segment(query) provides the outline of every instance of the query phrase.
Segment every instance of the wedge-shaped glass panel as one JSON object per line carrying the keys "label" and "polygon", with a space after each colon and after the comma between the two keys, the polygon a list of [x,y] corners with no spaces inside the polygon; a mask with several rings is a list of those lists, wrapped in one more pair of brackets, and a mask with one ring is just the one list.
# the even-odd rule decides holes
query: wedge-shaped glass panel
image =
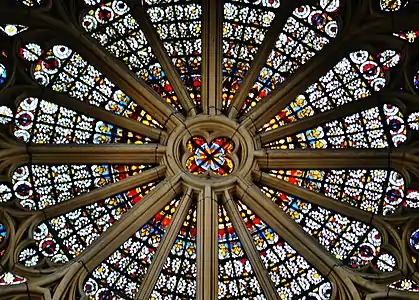
{"label": "wedge-shaped glass panel", "polygon": [[397,11],[407,6],[409,2],[408,0],[379,0],[380,2],[380,6],[381,10],[388,12],[392,12]]}
{"label": "wedge-shaped glass panel", "polygon": [[296,8],[291,16],[287,20],[275,43],[275,45],[257,78],[247,98],[242,107],[240,115],[248,112],[274,90],[278,88],[283,82],[320,51],[333,39],[338,35],[338,23],[330,13],[336,11],[339,7],[339,3],[335,1],[328,3],[324,1],[320,1],[319,6],[314,6],[304,5]]}
{"label": "wedge-shaped glass panel", "polygon": [[410,43],[414,43],[419,36],[419,31],[410,30],[408,31],[398,33],[394,33],[393,35],[400,38],[401,39],[408,41]]}
{"label": "wedge-shaped glass panel", "polygon": [[330,253],[345,264],[355,269],[361,268],[371,264],[379,270],[384,272],[393,271],[396,266],[396,260],[392,255],[381,250],[383,242],[382,235],[376,228],[359,221],[353,220],[338,213],[329,210],[319,205],[311,203],[266,186],[261,186],[261,190],[265,195],[282,209],[292,219],[301,226],[303,230],[317,240]]}
{"label": "wedge-shaped glass panel", "polygon": [[88,295],[88,299],[132,299],[134,300],[138,292],[144,277],[165,234],[179,203],[179,199],[175,198],[164,209],[159,212],[126,241],[110,256],[89,273],[85,280],[83,287],[84,292]]}
{"label": "wedge-shaped glass panel", "polygon": [[237,201],[237,206],[249,232],[251,235],[255,246],[265,266],[269,273],[270,278],[273,282],[280,299],[330,299],[332,292],[332,287],[329,281],[325,278],[287,243],[283,238],[256,215],[244,204],[240,201]]}
{"label": "wedge-shaped glass panel", "polygon": [[12,195],[8,196],[9,200],[16,198],[22,207],[32,210],[41,210],[49,206],[55,205],[61,202],[67,201],[79,195],[84,194],[94,189],[99,188],[114,183],[130,176],[133,176],[153,167],[153,165],[114,165],[103,164],[99,165],[26,165],[18,167],[12,174],[11,179],[12,188],[11,191]]}
{"label": "wedge-shaped glass panel", "polygon": [[419,286],[415,281],[408,279],[404,279],[397,281],[389,285],[390,288],[393,288],[399,290],[411,292],[415,292],[419,293]]}
{"label": "wedge-shaped glass panel", "polygon": [[5,124],[9,123],[13,121],[13,134],[19,140],[26,143],[45,144],[68,144],[72,143],[83,144],[108,144],[112,143],[145,144],[151,142],[151,139],[118,127],[67,108],[42,99],[31,97],[24,99],[18,107],[15,115],[10,108],[3,106],[0,107],[0,123]]}
{"label": "wedge-shaped glass panel", "polygon": [[294,122],[313,115],[317,113],[331,110],[342,105],[368,97],[384,88],[387,83],[386,74],[389,69],[397,65],[400,60],[400,54],[393,50],[386,50],[373,57],[367,50],[360,50],[352,53],[347,57],[345,57],[315,83],[308,88],[304,93],[300,95],[259,130],[266,131]]}
{"label": "wedge-shaped glass panel", "polygon": [[48,259],[54,263],[65,263],[79,255],[137,203],[143,199],[151,190],[153,190],[158,182],[156,181],[138,187],[82,207],[69,212],[57,217],[48,219],[40,223],[35,229],[33,233],[34,244],[30,244],[21,250],[18,257],[18,261],[27,267],[35,266],[41,263],[44,259]]}
{"label": "wedge-shaped glass panel", "polygon": [[81,101],[103,108],[111,112],[140,122],[153,127],[163,127],[112,82],[98,70],[87,62],[84,58],[65,45],[54,45],[49,50],[44,51],[41,46],[35,43],[29,43],[19,50],[19,54],[23,60],[30,62],[27,71],[36,81],[41,86],[48,87],[57,92],[66,94]]}
{"label": "wedge-shaped glass panel", "polygon": [[406,119],[398,107],[390,104],[385,104],[350,115],[340,119],[321,124],[321,125],[270,143],[264,146],[271,149],[295,149],[299,148],[303,149],[310,148],[320,149],[329,148],[389,148],[401,146],[407,141],[408,128],[416,129],[417,125],[416,120],[416,114],[412,114]]}
{"label": "wedge-shaped glass panel", "polygon": [[257,299],[261,300],[266,299],[242,244],[228,215],[223,205],[219,205],[218,222],[218,255],[219,263],[218,286],[218,299]]}
{"label": "wedge-shaped glass panel", "polygon": [[338,169],[322,170],[268,170],[270,174],[291,183],[305,188],[350,205],[375,214],[379,214],[388,215],[394,213],[398,208],[407,206],[405,195],[405,189],[406,185],[405,180],[401,174],[393,170],[375,169],[360,169],[352,170]]}
{"label": "wedge-shaped glass panel", "polygon": [[197,239],[196,241],[197,225],[197,221],[196,217],[197,213],[196,204],[194,203],[189,210],[188,214],[183,222],[181,229],[177,236],[174,244],[166,260],[155,287],[151,295],[151,300],[173,300],[177,299],[190,300],[196,299],[196,274],[197,270],[196,261]]}
{"label": "wedge-shaped glass panel", "polygon": [[17,35],[22,32],[26,31],[28,28],[27,26],[15,24],[8,24],[4,25],[0,25],[0,30],[4,32],[7,36],[13,36]]}
{"label": "wedge-shaped glass panel", "polygon": [[88,11],[82,18],[82,25],[86,32],[108,51],[111,55],[124,63],[136,76],[144,81],[151,87],[167,102],[179,111],[184,112],[176,94],[163,69],[150,46],[144,33],[140,28],[140,24],[133,15],[130,8],[125,1],[117,0],[107,1]]}
{"label": "wedge-shaped glass panel", "polygon": [[202,1],[198,0],[188,0],[183,2],[163,1],[159,1],[149,0],[145,0],[144,4],[146,11],[158,34],[163,43],[164,47],[171,58],[173,63],[180,75],[180,77],[188,91],[191,98],[199,110],[201,110],[201,64],[202,44],[201,40],[202,30]]}
{"label": "wedge-shaped glass panel", "polygon": [[231,0],[226,0],[224,4],[223,43],[223,51],[224,55],[223,60],[223,108],[227,109],[240,86],[242,81],[262,43],[269,28],[272,24],[275,17],[275,11],[280,5],[280,0],[268,1],[257,1]]}

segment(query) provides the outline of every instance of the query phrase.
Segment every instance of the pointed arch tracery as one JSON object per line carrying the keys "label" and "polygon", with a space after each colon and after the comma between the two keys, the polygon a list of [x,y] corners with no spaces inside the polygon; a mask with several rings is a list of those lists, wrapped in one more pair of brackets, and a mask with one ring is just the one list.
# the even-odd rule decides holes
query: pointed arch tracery
{"label": "pointed arch tracery", "polygon": [[[171,151],[182,151],[193,136],[215,136],[213,132],[195,134],[187,119],[202,111],[214,117],[221,112],[207,107],[206,92],[201,95],[204,63],[213,61],[201,56],[213,42],[206,29],[205,3],[196,0],[174,2],[161,0],[131,1],[77,1],[69,10],[77,13],[77,23],[66,34],[83,36],[83,49],[67,43],[31,38],[31,25],[1,24],[2,37],[13,40],[13,49],[2,50],[0,58],[0,171],[0,284],[26,282],[39,294],[50,293],[44,287],[55,282],[57,299],[74,298],[76,294],[90,298],[133,299],[241,299],[245,297],[264,299],[314,297],[324,299],[335,297],[358,299],[368,294],[416,292],[418,283],[416,255],[419,251],[417,222],[419,161],[415,141],[419,127],[419,108],[416,104],[417,69],[405,63],[415,55],[404,50],[410,44],[392,46],[390,38],[337,54],[332,65],[307,77],[304,87],[288,88],[304,72],[316,65],[316,56],[332,55],[334,39],[351,35],[343,29],[342,19],[352,1],[309,1],[291,11],[284,21],[276,19],[283,4],[278,1],[220,0],[224,10],[224,20],[215,25],[223,28],[223,48],[212,52],[223,55],[223,82],[216,85],[222,92],[223,113],[240,120],[232,132],[224,130],[212,140],[237,137],[243,129],[256,134],[246,145],[235,143],[234,164],[224,182],[210,172],[193,173],[177,162]],[[382,9],[382,15],[405,9],[409,1],[378,1],[374,4],[356,7],[359,18],[375,18],[366,10]],[[39,16],[49,16],[47,2],[24,0],[21,4],[39,10]],[[245,80],[257,68],[251,62],[267,57],[253,84]],[[178,125],[186,134],[181,142],[173,142],[173,130]],[[245,170],[239,162],[254,158],[252,170]],[[57,12],[65,11],[65,5],[52,3]],[[215,161],[210,150],[206,160]],[[280,104],[272,102],[277,96],[282,100]],[[173,165],[180,165],[176,175]],[[356,152],[366,147],[369,152]],[[7,287],[0,294],[7,295]]]}

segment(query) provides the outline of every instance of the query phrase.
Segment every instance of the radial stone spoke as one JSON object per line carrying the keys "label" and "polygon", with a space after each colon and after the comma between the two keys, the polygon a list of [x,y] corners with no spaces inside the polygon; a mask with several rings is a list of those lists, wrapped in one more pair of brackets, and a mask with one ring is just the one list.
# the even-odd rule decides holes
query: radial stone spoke
{"label": "radial stone spoke", "polygon": [[159,166],[145,171],[137,175],[131,176],[109,185],[107,185],[99,189],[95,189],[85,194],[83,194],[72,199],[44,209],[43,211],[46,218],[55,217],[78,208],[107,198],[135,188],[144,184],[164,178],[166,169],[166,166]]}
{"label": "radial stone spoke", "polygon": [[359,167],[366,168],[386,168],[393,167],[400,170],[400,161],[404,155],[404,151],[400,150],[384,149],[318,149],[296,150],[274,150],[264,149],[255,152],[256,159],[261,169],[324,169],[355,168]]}
{"label": "radial stone spoke", "polygon": [[308,5],[315,5],[319,0],[295,0],[288,3],[282,3],[277,12],[276,13],[275,21],[267,33],[258,53],[252,62],[250,68],[242,82],[238,91],[233,99],[229,109],[228,116],[233,119],[237,117],[247,96],[251,90],[252,86],[256,80],[258,75],[263,67],[268,58],[282,29],[286,22],[288,17],[292,15],[293,10],[303,4]]}
{"label": "radial stone spoke", "polygon": [[313,116],[301,119],[296,122],[285,125],[273,130],[259,133],[258,135],[261,141],[262,145],[293,135],[310,128],[316,127],[323,123],[329,122],[359,112],[363,110],[369,109],[379,104],[378,97],[373,97],[360,101],[358,101],[341,106],[333,110],[328,111],[316,114]]}
{"label": "radial stone spoke", "polygon": [[307,235],[297,223],[291,222],[289,218],[277,205],[265,198],[265,197],[255,185],[246,181],[239,179],[236,187],[236,191],[238,198],[275,231],[280,234],[282,238],[286,241],[300,254],[310,262],[317,269],[323,274],[328,274],[337,264],[336,260],[320,247],[310,247],[310,245],[315,245],[318,243],[311,236]]}
{"label": "radial stone spoke", "polygon": [[162,182],[149,194],[137,204],[132,207],[129,211],[108,230],[78,258],[83,261],[87,270],[92,270],[113,253],[121,245],[133,235],[145,224],[151,219],[169,203],[173,199],[180,193],[181,187],[180,176],[172,176],[174,177],[167,178]]}
{"label": "radial stone spoke", "polygon": [[275,287],[270,279],[268,272],[263,263],[260,256],[255,247],[249,232],[246,227],[234,201],[231,197],[228,191],[225,191],[224,196],[224,206],[227,212],[230,217],[234,227],[244,248],[244,249],[247,254],[257,278],[264,292],[264,294],[268,300],[273,300],[277,299],[277,295]]}
{"label": "radial stone spoke", "polygon": [[218,289],[218,232],[217,228],[218,210],[218,205],[212,190],[210,186],[206,186],[198,201],[197,210],[197,300],[210,300],[217,299]]}
{"label": "radial stone spoke", "polygon": [[146,36],[147,36],[147,40],[155,52],[155,55],[165,71],[170,82],[179,98],[180,103],[187,113],[187,114],[192,116],[196,115],[196,109],[192,100],[189,96],[180,78],[165,49],[163,44],[157,34],[153,26],[144,10],[143,6],[139,5],[132,10],[133,15],[137,20],[141,20],[140,24],[141,28]]}
{"label": "radial stone spoke", "polygon": [[219,0],[203,0],[203,36],[202,63],[202,97],[203,113],[213,115],[219,114],[222,108],[222,63],[223,55],[222,51],[223,9],[223,1]]}
{"label": "radial stone spoke", "polygon": [[149,299],[150,295],[153,290],[168,256],[172,248],[177,236],[188,213],[192,203],[192,189],[190,188],[185,192],[169,226],[168,230],[163,239],[156,252],[155,256],[141,285],[141,287],[136,299],[140,300],[145,299]]}
{"label": "radial stone spoke", "polygon": [[80,145],[76,144],[74,145],[32,145],[28,147],[28,152],[31,156],[33,164],[95,164],[99,163],[120,164],[158,164],[165,153],[165,146],[154,144],[134,145],[136,144],[118,144]]}

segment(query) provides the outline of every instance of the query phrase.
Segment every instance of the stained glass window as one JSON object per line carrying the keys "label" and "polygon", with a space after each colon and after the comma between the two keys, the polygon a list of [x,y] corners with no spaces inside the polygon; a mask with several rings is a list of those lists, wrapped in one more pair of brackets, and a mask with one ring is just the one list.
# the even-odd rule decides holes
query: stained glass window
{"label": "stained glass window", "polygon": [[269,273],[269,275],[275,286],[280,299],[292,299],[299,298],[304,299],[304,297],[316,299],[320,296],[320,299],[328,299],[331,295],[331,284],[314,268],[287,243],[271,228],[245,205],[238,200],[237,205],[239,210],[248,230],[252,237],[255,246],[260,255],[263,262]]}
{"label": "stained glass window", "polygon": [[174,244],[167,259],[166,260],[155,287],[151,295],[151,300],[176,299],[185,299],[191,300],[196,298],[196,254],[197,247],[196,243],[197,225],[197,218],[196,203],[194,203],[189,210],[188,214],[182,224],[180,231],[177,236]]}
{"label": "stained glass window", "polygon": [[40,45],[35,43],[27,43],[19,52],[22,59],[33,65],[33,68],[28,68],[28,71],[39,85],[52,88],[54,91],[67,94],[72,97],[95,106],[99,106],[118,115],[133,119],[150,126],[157,127],[162,127],[148,114],[142,109],[129,97],[99,71],[91,65],[81,56],[65,45],[56,45],[46,51],[42,49]]}
{"label": "stained glass window", "polygon": [[402,280],[397,281],[390,285],[389,286],[389,287],[400,290],[412,292],[419,292],[419,285],[415,282],[411,280],[406,279],[402,279]]}
{"label": "stained glass window", "polygon": [[218,255],[219,263],[218,286],[218,299],[243,299],[247,298],[256,299],[266,299],[262,291],[258,280],[254,272],[251,264],[240,241],[235,229],[223,205],[219,205],[218,220]]}
{"label": "stained glass window", "polygon": [[387,70],[397,65],[400,60],[400,54],[393,50],[386,50],[373,57],[367,50],[361,50],[353,52],[338,63],[325,75],[320,78],[319,81],[310,86],[304,93],[299,96],[260,129],[264,131],[270,130],[302,119],[313,115],[316,113],[328,111],[332,109],[370,96],[375,92],[379,91],[386,86],[387,82],[385,75]]}
{"label": "stained glass window", "polygon": [[183,113],[183,109],[175,92],[171,84],[167,78],[166,73],[158,61],[145,35],[136,19],[133,15],[128,5],[123,1],[117,0],[102,3],[96,8],[89,10],[84,16],[81,22],[83,27],[89,35],[97,41],[102,46],[114,57],[121,60],[139,78],[143,80],[149,85],[166,101]]}
{"label": "stained glass window", "polygon": [[265,36],[275,17],[275,11],[280,5],[280,0],[268,1],[259,1],[254,5],[249,4],[249,1],[233,0],[227,0],[224,4],[223,46],[223,51],[224,55],[223,62],[223,109],[228,108],[244,77],[250,67],[250,63],[254,58],[265,37]]}
{"label": "stained glass window", "polygon": [[296,8],[291,16],[287,20],[275,43],[275,47],[270,54],[268,59],[259,74],[242,108],[241,114],[246,113],[259,102],[276,89],[292,74],[296,71],[311,58],[333,39],[337,36],[338,30],[338,25],[335,19],[330,13],[336,12],[339,7],[339,1],[320,1],[320,7],[306,5]]}
{"label": "stained glass window", "polygon": [[[7,123],[14,121],[13,128],[14,136],[21,141],[26,143],[45,144],[67,144],[71,143],[86,144],[101,144],[116,143],[143,144],[151,142],[150,138],[139,135],[118,127],[112,124],[98,120],[64,107],[45,100],[32,97],[28,97],[21,102],[14,117],[12,111],[6,107],[0,107],[0,123]],[[152,117],[148,118],[152,123]],[[146,115],[146,119],[150,116]]]}
{"label": "stained glass window", "polygon": [[4,84],[6,82],[7,78],[7,71],[6,66],[0,63],[0,86]]}
{"label": "stained glass window", "polygon": [[[416,129],[416,113],[410,115],[407,121],[403,114],[397,106],[386,104],[385,105],[376,107],[353,114],[344,118],[325,123],[317,127],[306,130],[295,135],[284,138],[270,143],[264,146],[273,149],[280,149],[313,148],[317,149],[328,148],[389,148],[401,146],[407,141],[408,123],[410,128]],[[275,125],[268,128],[276,128],[276,123]]]}
{"label": "stained glass window", "polygon": [[34,244],[30,244],[23,248],[19,253],[19,262],[27,267],[39,265],[45,258],[54,263],[60,264],[65,263],[79,255],[103,233],[107,230],[135,205],[140,201],[155,188],[157,182],[151,182],[130,190],[93,203],[74,210],[62,215],[41,222],[34,230],[33,235]]}
{"label": "stained glass window", "polygon": [[190,98],[191,98],[200,112],[201,108],[201,56],[202,50],[201,35],[202,22],[201,24],[202,12],[201,0],[189,0],[184,3],[178,2],[175,4],[168,4],[172,1],[159,1],[149,0],[145,0],[144,4],[146,11],[160,38],[163,42],[164,46],[174,65],[178,71],[183,82],[188,90]]}
{"label": "stained glass window", "polygon": [[18,167],[13,173],[11,183],[13,187],[13,195],[6,198],[16,198],[21,206],[27,209],[36,210],[41,210],[48,206],[54,205],[68,200],[97,188],[122,180],[126,178],[140,173],[145,170],[150,169],[153,165],[109,165],[104,164],[100,165],[26,165]]}
{"label": "stained glass window", "polygon": [[403,8],[409,3],[408,0],[379,0],[380,2],[380,6],[381,10],[388,12],[392,12],[400,10],[402,8]]}
{"label": "stained glass window", "polygon": [[411,31],[407,31],[398,33],[394,33],[393,35],[400,38],[404,40],[406,40],[410,43],[414,43],[419,35],[419,31],[409,30]]}
{"label": "stained glass window", "polygon": [[26,6],[30,7],[34,7],[39,5],[43,3],[45,1],[43,0],[16,0],[18,1]]}
{"label": "stained glass window", "polygon": [[90,299],[126,299],[135,299],[137,293],[148,268],[152,261],[157,249],[165,235],[174,213],[179,203],[179,199],[175,199],[137,231],[133,236],[126,241],[110,256],[93,270],[85,280],[83,288]]}
{"label": "stained glass window", "polygon": [[212,172],[219,175],[228,175],[233,171],[234,165],[232,159],[227,156],[234,150],[234,144],[229,138],[223,137],[217,138],[208,143],[206,141],[203,137],[195,136],[188,140],[187,147],[192,156],[190,156],[186,162],[186,166],[189,172],[197,175],[208,172]]}
{"label": "stained glass window", "polygon": [[0,25],[0,30],[2,30],[6,35],[10,36],[14,36],[28,29],[28,27],[26,26],[15,24],[8,24],[6,25]]}

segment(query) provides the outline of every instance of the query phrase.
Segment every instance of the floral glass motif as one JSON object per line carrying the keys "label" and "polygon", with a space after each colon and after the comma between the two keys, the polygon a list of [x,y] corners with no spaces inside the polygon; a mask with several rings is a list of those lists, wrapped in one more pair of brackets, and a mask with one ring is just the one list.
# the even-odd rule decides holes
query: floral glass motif
{"label": "floral glass motif", "polygon": [[202,33],[201,29],[202,9],[201,0],[189,0],[186,2],[160,1],[147,0],[143,1],[150,20],[153,24],[168,54],[171,58],[174,65],[178,71],[182,80],[198,110],[201,111],[201,64],[202,44],[201,37]]}
{"label": "floral glass motif", "polygon": [[128,5],[123,1],[117,0],[99,3],[96,8],[89,10],[83,17],[81,23],[86,32],[108,51],[111,55],[120,60],[139,78],[143,80],[150,86],[167,102],[180,112],[185,112],[174,90],[167,77],[166,73],[158,61],[141,28],[140,24],[133,15]]}
{"label": "floral glass motif", "polygon": [[331,14],[339,9],[339,1],[320,1],[320,7],[306,5],[296,8],[288,19],[277,39],[274,48],[271,52],[268,59],[259,74],[247,98],[242,107],[240,115],[248,112],[274,90],[278,88],[285,80],[299,69],[303,65],[312,58],[328,44],[332,39],[336,38],[338,31],[338,25],[335,19]]}
{"label": "floral glass motif", "polygon": [[45,258],[54,263],[60,264],[65,263],[79,255],[137,203],[153,190],[158,182],[151,182],[130,190],[84,206],[73,210],[65,214],[42,221],[34,230],[33,239],[36,242],[25,246],[19,253],[18,262],[27,267],[38,266]]}
{"label": "floral glass motif", "polygon": [[51,88],[55,91],[60,93],[64,93],[75,99],[100,107],[117,115],[136,120],[146,125],[154,127],[163,127],[145,111],[141,108],[128,96],[100,72],[77,53],[65,45],[56,45],[45,51],[37,43],[29,43],[19,50],[19,55],[26,61],[35,66],[27,69],[39,85]]}
{"label": "floral glass motif", "polygon": [[223,205],[219,205],[218,220],[218,256],[219,262],[218,285],[218,299],[255,299],[266,300],[252,266],[248,258],[231,221]]}
{"label": "floral glass motif", "polygon": [[224,110],[228,108],[235,94],[238,90],[245,75],[249,69],[250,65],[263,41],[267,32],[275,17],[275,11],[280,7],[280,0],[266,1],[260,1],[252,6],[251,1],[233,0],[226,0],[224,4],[223,47],[223,91],[222,98]]}
{"label": "floral glass motif", "polygon": [[179,203],[179,199],[176,198],[162,210],[158,213],[125,242],[110,256],[89,273],[82,288],[90,300],[99,299],[135,299],[145,275],[161,242],[165,235]]}
{"label": "floral glass motif", "polygon": [[101,121],[70,109],[64,107],[45,100],[32,97],[28,97],[21,101],[14,116],[11,110],[5,107],[0,107],[0,123],[8,123],[14,120],[13,129],[14,136],[21,141],[26,143],[45,144],[67,144],[71,143],[86,144],[107,144],[112,143],[145,144],[151,142],[150,138],[139,135],[109,123]]}
{"label": "floral glass motif", "polygon": [[384,88],[387,83],[385,76],[387,70],[397,65],[400,60],[400,54],[393,50],[386,50],[378,54],[375,58],[367,51],[363,50],[353,52],[338,63],[325,75],[307,89],[304,93],[300,95],[272,119],[262,127],[258,131],[268,131],[297,121],[313,115],[317,113],[328,111],[348,103],[368,97]]}
{"label": "floral glass motif", "polygon": [[269,275],[275,286],[280,299],[329,299],[331,295],[332,287],[329,281],[325,278],[301,256],[271,228],[245,205],[241,201],[237,201],[237,206],[251,236],[254,244],[267,270]]}
{"label": "floral glass motif", "polygon": [[234,150],[233,141],[225,137],[216,138],[209,143],[204,138],[196,136],[188,140],[187,144],[187,148],[192,155],[186,162],[186,166],[189,171],[195,175],[210,172],[219,175],[228,175],[233,171],[234,165],[232,159],[227,156]]}
{"label": "floral glass motif", "polygon": [[380,6],[381,10],[388,12],[392,12],[400,10],[402,8],[406,7],[409,2],[408,0],[380,0]]}
{"label": "floral glass motif", "polygon": [[419,36],[419,31],[416,31],[411,30],[407,31],[398,33],[394,33],[393,35],[400,38],[401,39],[408,41],[410,43],[414,43]]}
{"label": "floral glass motif", "polygon": [[[299,148],[303,149],[310,148],[316,149],[335,148],[386,148],[399,147],[407,141],[408,126],[415,130],[416,114],[412,114],[406,119],[403,114],[397,106],[389,104],[382,105],[350,115],[337,120],[331,121],[314,128],[308,129],[295,135],[283,138],[265,145],[265,147],[272,149],[294,149]],[[391,137],[390,141],[387,139]]]}
{"label": "floral glass motif", "polygon": [[11,37],[19,34],[27,30],[28,28],[27,26],[15,24],[8,24],[6,25],[0,25],[0,30],[4,32],[7,35]]}
{"label": "floral glass motif", "polygon": [[97,165],[36,165],[34,164],[29,166],[25,165],[19,167],[13,172],[11,181],[13,194],[9,199],[16,198],[21,206],[27,209],[36,210],[41,210],[47,207],[66,201],[100,187],[111,184],[142,172],[154,166],[150,165],[109,165],[105,164]]}
{"label": "floral glass motif", "polygon": [[265,186],[261,186],[262,193],[280,207],[292,219],[299,224],[307,233],[313,237],[329,252],[344,263],[352,268],[357,269],[364,267],[371,263],[377,270],[384,272],[389,272],[393,271],[396,265],[396,261],[395,257],[381,249],[383,242],[381,233],[375,228],[362,222],[353,220],[338,213],[333,212],[319,205],[304,201],[297,197],[286,194],[276,189]]}
{"label": "floral glass motif", "polygon": [[189,210],[188,215],[187,215],[177,236],[169,255],[166,260],[160,275],[149,300],[173,300],[177,299],[190,300],[196,299],[196,279],[197,273],[196,258],[197,240],[196,242],[197,226],[197,212],[196,203],[194,203]]}
{"label": "floral glass motif", "polygon": [[387,215],[394,213],[397,208],[404,207],[408,205],[404,198],[405,194],[405,180],[401,174],[393,170],[375,169],[368,170],[366,169],[346,170],[332,169],[330,170],[268,170],[270,174],[288,182],[325,195],[334,199],[373,213]]}

